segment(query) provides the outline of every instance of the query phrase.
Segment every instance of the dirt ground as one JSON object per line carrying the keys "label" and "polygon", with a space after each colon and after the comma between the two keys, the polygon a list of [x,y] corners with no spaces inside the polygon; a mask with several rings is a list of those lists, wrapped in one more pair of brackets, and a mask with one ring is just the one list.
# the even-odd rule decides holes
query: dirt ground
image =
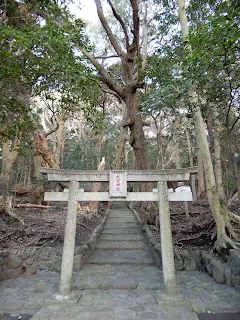
{"label": "dirt ground", "polygon": [[[195,203],[189,201],[188,205],[190,218],[188,221],[186,218],[183,202],[174,202],[170,203],[170,214],[172,227],[172,231],[174,247],[180,249],[190,249],[188,248],[197,249],[202,249],[207,250],[214,247],[213,246],[216,239],[211,239],[213,233],[215,228],[215,222],[211,213],[209,205],[207,200],[202,200]],[[154,225],[150,224],[149,226],[157,242],[160,242],[160,238],[159,225]],[[229,209],[236,214],[240,216],[240,207],[237,205],[230,207]],[[240,233],[240,225],[234,227],[238,228],[238,233]]]}
{"label": "dirt ground", "polygon": [[[25,225],[23,226],[17,221],[5,214],[0,214],[0,249],[15,248],[33,246],[63,246],[64,231],[67,209],[66,204],[58,204],[47,209],[31,208],[15,208],[15,212],[24,219]],[[170,203],[170,209],[172,228],[174,246],[179,249],[190,248],[209,249],[213,247],[214,242],[211,238],[215,225],[208,203],[204,199],[200,202],[194,203],[189,203],[190,220],[186,220],[183,202]],[[86,212],[79,213],[77,217],[76,245],[80,245],[87,241],[92,232],[101,220],[104,210],[103,206],[97,215],[93,215]],[[149,225],[152,231],[156,240],[160,240],[159,226],[153,225]],[[240,215],[240,206],[231,207],[231,211]]]}
{"label": "dirt ground", "polygon": [[[0,249],[15,248],[33,246],[62,246],[63,244],[67,207],[67,205],[58,205],[47,209],[33,208],[15,208],[14,212],[22,218],[25,224],[23,226],[16,220],[5,214],[0,214]],[[86,242],[95,228],[100,222],[104,211],[101,209],[98,214],[93,214],[85,212],[79,213],[77,217],[76,238],[76,245],[80,245]]]}

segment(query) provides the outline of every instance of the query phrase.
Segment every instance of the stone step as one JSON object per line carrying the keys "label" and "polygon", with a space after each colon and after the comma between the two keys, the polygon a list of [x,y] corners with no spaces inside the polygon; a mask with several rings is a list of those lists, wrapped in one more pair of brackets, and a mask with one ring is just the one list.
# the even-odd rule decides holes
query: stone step
{"label": "stone step", "polygon": [[[114,319],[129,320],[148,320],[153,319],[158,320],[199,320],[197,313],[189,310],[184,306],[175,306],[174,303],[169,303],[161,305],[154,305],[154,295],[136,291],[131,295],[131,292],[122,294],[120,290],[114,290],[115,292],[111,295],[110,291],[106,291],[104,295],[99,289],[99,293],[93,291],[82,294],[77,304],[73,305],[70,303],[64,303],[58,305],[43,308],[35,315],[30,319],[34,320],[51,319],[51,320],[68,319],[97,320],[95,319],[108,320]],[[213,317],[209,316],[209,319],[228,319],[236,320],[239,319],[238,314],[231,314],[221,314],[219,318],[217,315]],[[207,319],[204,313],[200,319]]]}
{"label": "stone step", "polygon": [[105,241],[100,241],[97,246],[98,249],[107,250],[112,250],[110,249],[119,250],[130,250],[135,249],[137,250],[142,249],[146,249],[147,251],[148,247],[146,243],[145,245],[145,242],[141,240],[142,241],[111,241],[113,242]]}
{"label": "stone step", "polygon": [[119,212],[117,213],[109,213],[108,217],[117,218],[134,217],[135,216],[131,213],[124,212],[120,213]]}
{"label": "stone step", "polygon": [[112,203],[112,210],[129,210],[129,208],[127,206],[127,202],[123,201],[118,201],[120,202],[115,201],[113,202]]}
{"label": "stone step", "polygon": [[107,234],[102,234],[100,238],[100,240],[109,241],[136,241],[145,240],[145,238],[142,233],[138,233],[140,234]]}
{"label": "stone step", "polygon": [[150,265],[145,265],[123,264],[119,265],[111,264],[100,265],[94,264],[86,264],[81,271],[81,273],[76,274],[73,279],[73,290],[78,291],[88,289],[119,289],[132,290],[135,288],[142,290],[163,290],[163,278],[162,271],[158,269],[158,267]]}
{"label": "stone step", "polygon": [[135,217],[129,217],[123,218],[124,217],[117,218],[119,217],[111,218],[113,217],[108,217],[107,222],[112,223],[136,223],[137,225],[137,221]]}
{"label": "stone step", "polygon": [[148,250],[121,250],[123,251],[115,250],[108,251],[106,250],[96,250],[93,254],[88,261],[88,263],[95,264],[119,264],[117,265],[124,264],[140,264],[151,265],[155,264],[155,262],[152,256]]}
{"label": "stone step", "polygon": [[102,235],[103,234],[118,234],[122,235],[127,234],[142,234],[141,230],[137,227],[133,228],[119,228],[115,229],[117,228],[109,229],[111,228],[103,229]]}
{"label": "stone step", "polygon": [[112,210],[108,213],[111,215],[132,215],[132,216],[134,215],[132,211],[130,210]]}
{"label": "stone step", "polygon": [[112,229],[117,228],[133,228],[138,227],[137,223],[136,222],[122,223],[124,222],[119,223],[115,222],[106,222],[104,226],[104,229],[108,229],[108,228]]}

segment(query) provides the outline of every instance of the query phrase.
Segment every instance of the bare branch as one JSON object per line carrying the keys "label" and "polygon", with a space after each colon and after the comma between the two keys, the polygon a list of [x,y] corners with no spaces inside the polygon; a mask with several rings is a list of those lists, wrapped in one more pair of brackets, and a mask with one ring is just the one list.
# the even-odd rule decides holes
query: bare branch
{"label": "bare branch", "polygon": [[103,59],[104,60],[112,58],[121,58],[117,55],[113,55],[109,56],[96,56],[95,59]]}
{"label": "bare branch", "polygon": [[44,132],[44,136],[45,138],[58,130],[59,126],[59,124],[57,121],[56,127],[55,127],[49,131],[45,133]]}
{"label": "bare branch", "polygon": [[111,94],[115,96],[116,99],[117,97],[118,102],[121,103],[123,102],[122,98],[114,91],[109,89],[107,89],[101,86],[101,90],[106,93],[109,94]]}
{"label": "bare branch", "polygon": [[235,120],[232,125],[230,129],[230,131],[231,133],[237,123],[240,119],[240,114]]}
{"label": "bare branch", "polygon": [[112,10],[113,14],[115,17],[119,22],[122,27],[125,37],[127,52],[129,48],[129,39],[127,30],[126,26],[124,22],[120,16],[116,11],[111,1],[112,0],[108,0],[108,2]]}
{"label": "bare branch", "polygon": [[103,82],[110,88],[108,89],[115,91],[121,98],[123,95],[123,89],[115,82],[107,71],[98,61],[94,56],[85,49],[83,48],[81,48],[81,50],[85,56],[89,59],[99,72],[103,78]]}
{"label": "bare branch", "polygon": [[123,56],[123,52],[119,44],[110,27],[103,13],[102,5],[101,4],[101,0],[94,0],[96,5],[98,16],[101,22],[104,29],[105,30],[112,45],[117,54],[121,57]]}

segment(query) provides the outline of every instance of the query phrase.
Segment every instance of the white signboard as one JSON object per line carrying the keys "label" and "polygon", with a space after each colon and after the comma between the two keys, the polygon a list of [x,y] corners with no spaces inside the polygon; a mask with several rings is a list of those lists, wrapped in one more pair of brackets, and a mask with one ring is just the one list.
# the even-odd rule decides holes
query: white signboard
{"label": "white signboard", "polygon": [[110,187],[109,196],[112,197],[126,197],[127,195],[127,171],[115,170],[114,171],[110,171]]}
{"label": "white signboard", "polygon": [[191,192],[191,187],[189,186],[181,186],[177,188],[176,187],[175,192],[183,192],[181,191],[186,192]]}

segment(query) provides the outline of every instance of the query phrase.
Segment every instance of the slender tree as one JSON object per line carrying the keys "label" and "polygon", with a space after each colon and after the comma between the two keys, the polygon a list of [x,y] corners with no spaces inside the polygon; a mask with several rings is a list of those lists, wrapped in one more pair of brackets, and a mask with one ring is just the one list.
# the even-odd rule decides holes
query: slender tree
{"label": "slender tree", "polygon": [[[233,229],[231,224],[230,216],[225,204],[219,202],[218,194],[214,172],[210,153],[206,133],[205,126],[201,111],[202,97],[199,96],[197,88],[197,84],[193,84],[189,89],[188,96],[189,94],[189,101],[193,109],[195,119],[196,123],[196,130],[201,154],[202,154],[208,198],[212,214],[213,214],[216,224],[216,229],[217,239],[215,245],[218,250],[225,248],[229,245],[232,247],[236,247],[235,242],[231,239],[238,240],[238,238]],[[189,37],[188,24],[185,5],[185,0],[178,0],[179,12],[182,34],[185,45],[185,51],[186,55],[191,54],[191,46],[189,43]],[[229,235],[230,236],[226,235],[228,230]],[[231,217],[233,217],[232,213]]]}

